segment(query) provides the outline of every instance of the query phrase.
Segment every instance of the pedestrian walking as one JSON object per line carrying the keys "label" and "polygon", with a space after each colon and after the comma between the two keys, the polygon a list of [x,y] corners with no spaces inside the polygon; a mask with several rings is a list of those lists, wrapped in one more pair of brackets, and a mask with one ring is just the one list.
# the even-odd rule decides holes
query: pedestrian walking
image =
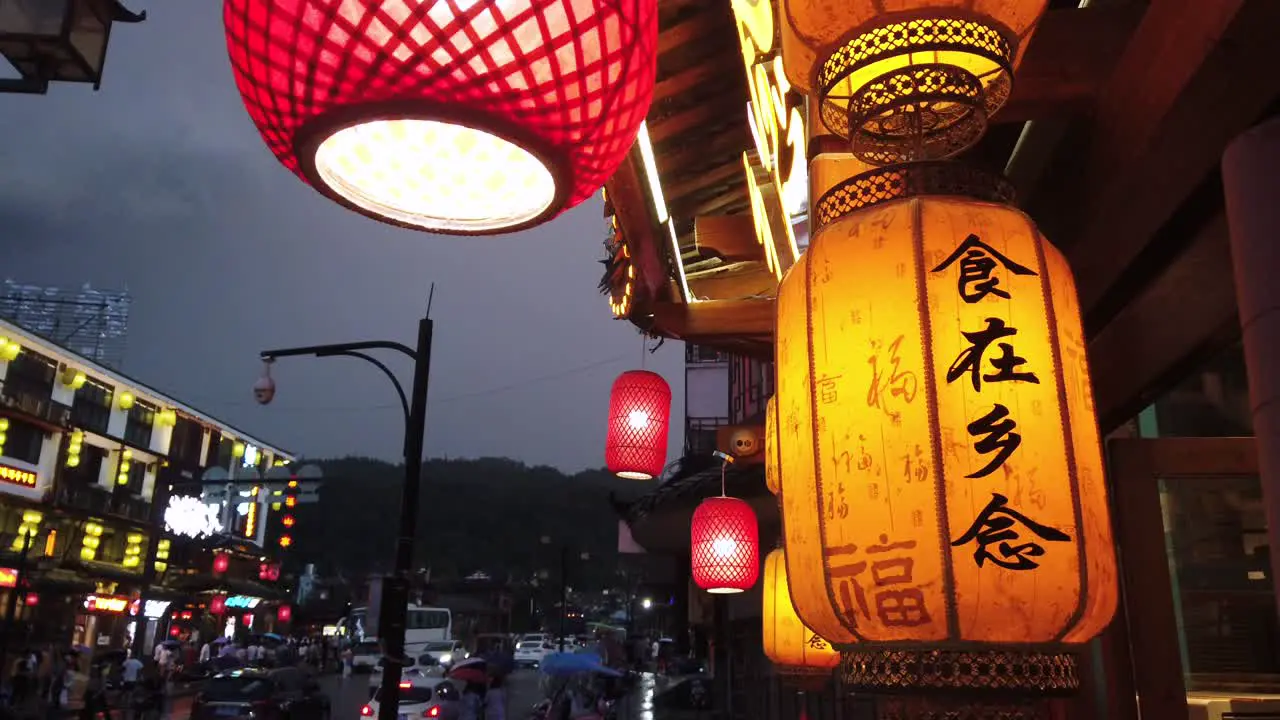
{"label": "pedestrian walking", "polygon": [[491,677],[484,701],[484,720],[506,720],[506,706],[507,698],[504,686],[504,677],[499,674]]}
{"label": "pedestrian walking", "polygon": [[84,693],[81,720],[95,720],[100,716],[112,720],[112,715],[108,702],[103,665],[96,664],[91,667],[89,680]]}

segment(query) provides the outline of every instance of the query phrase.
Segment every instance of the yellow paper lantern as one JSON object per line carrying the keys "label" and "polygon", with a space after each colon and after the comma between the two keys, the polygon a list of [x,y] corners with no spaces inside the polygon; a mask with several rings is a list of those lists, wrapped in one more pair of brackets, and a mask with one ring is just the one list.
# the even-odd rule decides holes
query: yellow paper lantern
{"label": "yellow paper lantern", "polygon": [[774,663],[779,674],[786,676],[829,676],[840,661],[840,654],[826,640],[807,627],[796,613],[789,590],[784,550],[779,549],[771,552],[765,560],[763,595],[763,643],[766,656]]}
{"label": "yellow paper lantern", "polygon": [[1117,603],[1116,572],[1100,448],[1076,292],[1067,262],[1024,214],[1006,206],[951,197],[928,196],[882,203],[818,227],[808,251],[780,284],[777,313],[777,426],[784,526],[793,600],[806,625],[838,644],[840,631],[870,643],[1085,643],[1107,625]]}
{"label": "yellow paper lantern", "polygon": [[1005,103],[1012,89],[1013,74],[1048,0],[850,0],[846,2],[811,2],[807,0],[782,0],[779,25],[783,64],[788,78],[798,91],[821,99],[821,121],[835,134],[854,139],[854,153],[877,162],[897,162],[922,151],[931,158],[949,157],[978,141],[990,117]]}

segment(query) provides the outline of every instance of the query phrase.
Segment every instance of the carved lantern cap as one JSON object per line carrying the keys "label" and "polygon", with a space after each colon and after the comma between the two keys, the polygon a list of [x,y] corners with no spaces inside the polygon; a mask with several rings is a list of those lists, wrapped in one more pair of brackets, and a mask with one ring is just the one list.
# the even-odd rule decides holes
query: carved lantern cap
{"label": "carved lantern cap", "polygon": [[985,131],[989,117],[1005,103],[1012,89],[1013,73],[1028,40],[1046,5],[1046,0],[891,0],[879,4],[863,0],[844,3],[819,3],[783,0],[781,43],[787,76],[797,88],[820,98],[820,119],[832,133],[850,139],[854,154],[874,164],[950,157],[974,145]]}

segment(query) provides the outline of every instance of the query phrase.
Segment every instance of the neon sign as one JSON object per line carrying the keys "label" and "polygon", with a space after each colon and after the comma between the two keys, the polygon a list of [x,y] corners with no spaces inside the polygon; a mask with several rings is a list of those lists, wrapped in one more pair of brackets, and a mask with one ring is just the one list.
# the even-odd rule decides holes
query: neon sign
{"label": "neon sign", "polygon": [[230,596],[225,601],[225,607],[230,608],[236,608],[253,609],[257,607],[263,599],[250,596]]}
{"label": "neon sign", "polygon": [[207,505],[197,497],[187,496],[173,496],[169,500],[164,516],[166,527],[169,531],[179,535],[195,538],[215,535],[223,530],[219,508],[215,505]]}
{"label": "neon sign", "polygon": [[89,611],[96,612],[123,613],[129,606],[130,602],[128,598],[120,596],[110,596],[88,595],[84,602],[84,608]]}
{"label": "neon sign", "polygon": [[0,481],[9,483],[23,487],[31,488],[35,488],[37,484],[37,475],[35,472],[6,465],[0,465]]}

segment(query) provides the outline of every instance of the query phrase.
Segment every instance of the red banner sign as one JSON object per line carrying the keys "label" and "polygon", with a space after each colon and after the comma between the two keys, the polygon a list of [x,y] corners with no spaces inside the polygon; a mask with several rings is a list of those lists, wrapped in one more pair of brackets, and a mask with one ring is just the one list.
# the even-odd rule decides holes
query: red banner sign
{"label": "red banner sign", "polygon": [[0,465],[0,481],[6,482],[24,487],[35,488],[37,484],[37,475],[35,472],[5,465]]}

